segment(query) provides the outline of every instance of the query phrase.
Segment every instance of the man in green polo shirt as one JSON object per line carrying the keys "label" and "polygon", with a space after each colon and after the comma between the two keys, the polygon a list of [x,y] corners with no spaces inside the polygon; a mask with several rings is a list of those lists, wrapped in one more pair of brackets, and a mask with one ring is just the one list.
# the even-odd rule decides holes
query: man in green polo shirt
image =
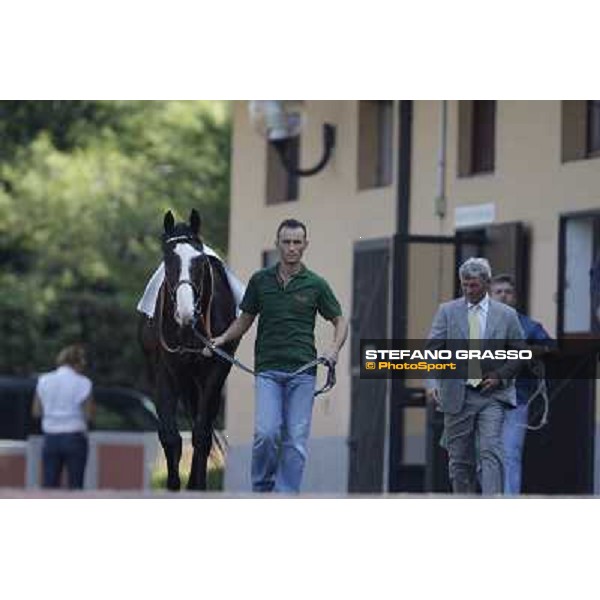
{"label": "man in green polo shirt", "polygon": [[325,280],[305,267],[301,260],[308,243],[305,224],[293,219],[286,219],[277,229],[276,244],[281,259],[275,266],[258,271],[251,278],[240,306],[242,312],[225,333],[213,340],[216,347],[242,337],[259,314],[255,351],[255,427],[251,470],[253,491],[299,492],[306,458],[306,447],[310,430],[316,378],[316,368],[290,378],[289,374],[314,360],[317,356],[314,339],[314,331],[317,312],[334,326],[334,340],[323,356],[334,363],[347,335],[347,324],[335,295]]}

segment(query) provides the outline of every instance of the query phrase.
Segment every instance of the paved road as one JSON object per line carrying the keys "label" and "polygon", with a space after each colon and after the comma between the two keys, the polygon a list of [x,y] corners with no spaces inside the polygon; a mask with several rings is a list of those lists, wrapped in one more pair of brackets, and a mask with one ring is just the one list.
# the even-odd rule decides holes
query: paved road
{"label": "paved road", "polygon": [[[0,499],[124,499],[214,499],[218,500],[227,499],[280,499],[284,498],[301,499],[358,499],[362,498],[371,499],[460,499],[468,498],[481,500],[482,496],[464,496],[445,494],[364,494],[303,494],[297,495],[238,493],[216,492],[194,492],[182,491],[176,493],[172,492],[151,490],[147,491],[95,490],[74,491],[60,490],[0,488]],[[520,496],[520,498],[538,499],[543,498],[549,499],[570,498],[576,499],[593,498],[598,499],[594,496],[532,496]],[[509,501],[517,498],[503,498]],[[490,497],[498,500],[502,497]]]}

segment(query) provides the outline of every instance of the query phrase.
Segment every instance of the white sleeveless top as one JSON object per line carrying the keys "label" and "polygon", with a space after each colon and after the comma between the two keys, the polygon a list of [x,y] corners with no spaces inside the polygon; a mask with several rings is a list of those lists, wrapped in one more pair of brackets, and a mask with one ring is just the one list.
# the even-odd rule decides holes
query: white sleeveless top
{"label": "white sleeveless top", "polygon": [[41,375],[38,380],[36,390],[42,405],[42,432],[47,433],[62,433],[83,432],[88,429],[83,410],[83,403],[91,393],[92,383],[90,379],[78,373],[69,366],[63,365],[54,371]]}

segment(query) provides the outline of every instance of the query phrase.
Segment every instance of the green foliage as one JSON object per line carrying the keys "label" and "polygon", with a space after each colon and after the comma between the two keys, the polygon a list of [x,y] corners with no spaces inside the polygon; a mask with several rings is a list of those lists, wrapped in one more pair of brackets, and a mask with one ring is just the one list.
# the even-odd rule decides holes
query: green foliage
{"label": "green foliage", "polygon": [[0,336],[0,373],[28,374],[53,367],[53,358],[62,345],[78,340],[88,344],[92,359],[92,375],[97,383],[141,386],[143,368],[136,338],[137,318],[135,307],[148,278],[160,261],[159,239],[164,211],[171,208],[180,219],[187,219],[191,208],[198,208],[203,218],[203,236],[216,250],[226,253],[229,198],[230,117],[227,104],[212,102],[79,102],[75,101],[27,102],[0,102]]}

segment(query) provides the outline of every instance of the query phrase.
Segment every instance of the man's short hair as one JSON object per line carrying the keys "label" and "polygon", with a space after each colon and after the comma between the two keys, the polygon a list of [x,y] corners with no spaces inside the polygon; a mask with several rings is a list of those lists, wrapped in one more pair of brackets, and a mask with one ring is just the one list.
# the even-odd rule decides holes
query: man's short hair
{"label": "man's short hair", "polygon": [[276,237],[278,241],[281,230],[285,228],[293,228],[291,229],[300,228],[303,230],[305,238],[307,237],[307,229],[305,224],[295,219],[286,219],[281,222],[277,230]]}
{"label": "man's short hair", "polygon": [[509,284],[515,291],[516,287],[515,281],[512,275],[506,273],[502,273],[495,276],[491,279],[491,285],[503,283]]}
{"label": "man's short hair", "polygon": [[490,265],[487,259],[478,257],[471,257],[462,264],[459,269],[459,276],[461,280],[464,278],[478,278],[487,283],[490,281],[492,274]]}

